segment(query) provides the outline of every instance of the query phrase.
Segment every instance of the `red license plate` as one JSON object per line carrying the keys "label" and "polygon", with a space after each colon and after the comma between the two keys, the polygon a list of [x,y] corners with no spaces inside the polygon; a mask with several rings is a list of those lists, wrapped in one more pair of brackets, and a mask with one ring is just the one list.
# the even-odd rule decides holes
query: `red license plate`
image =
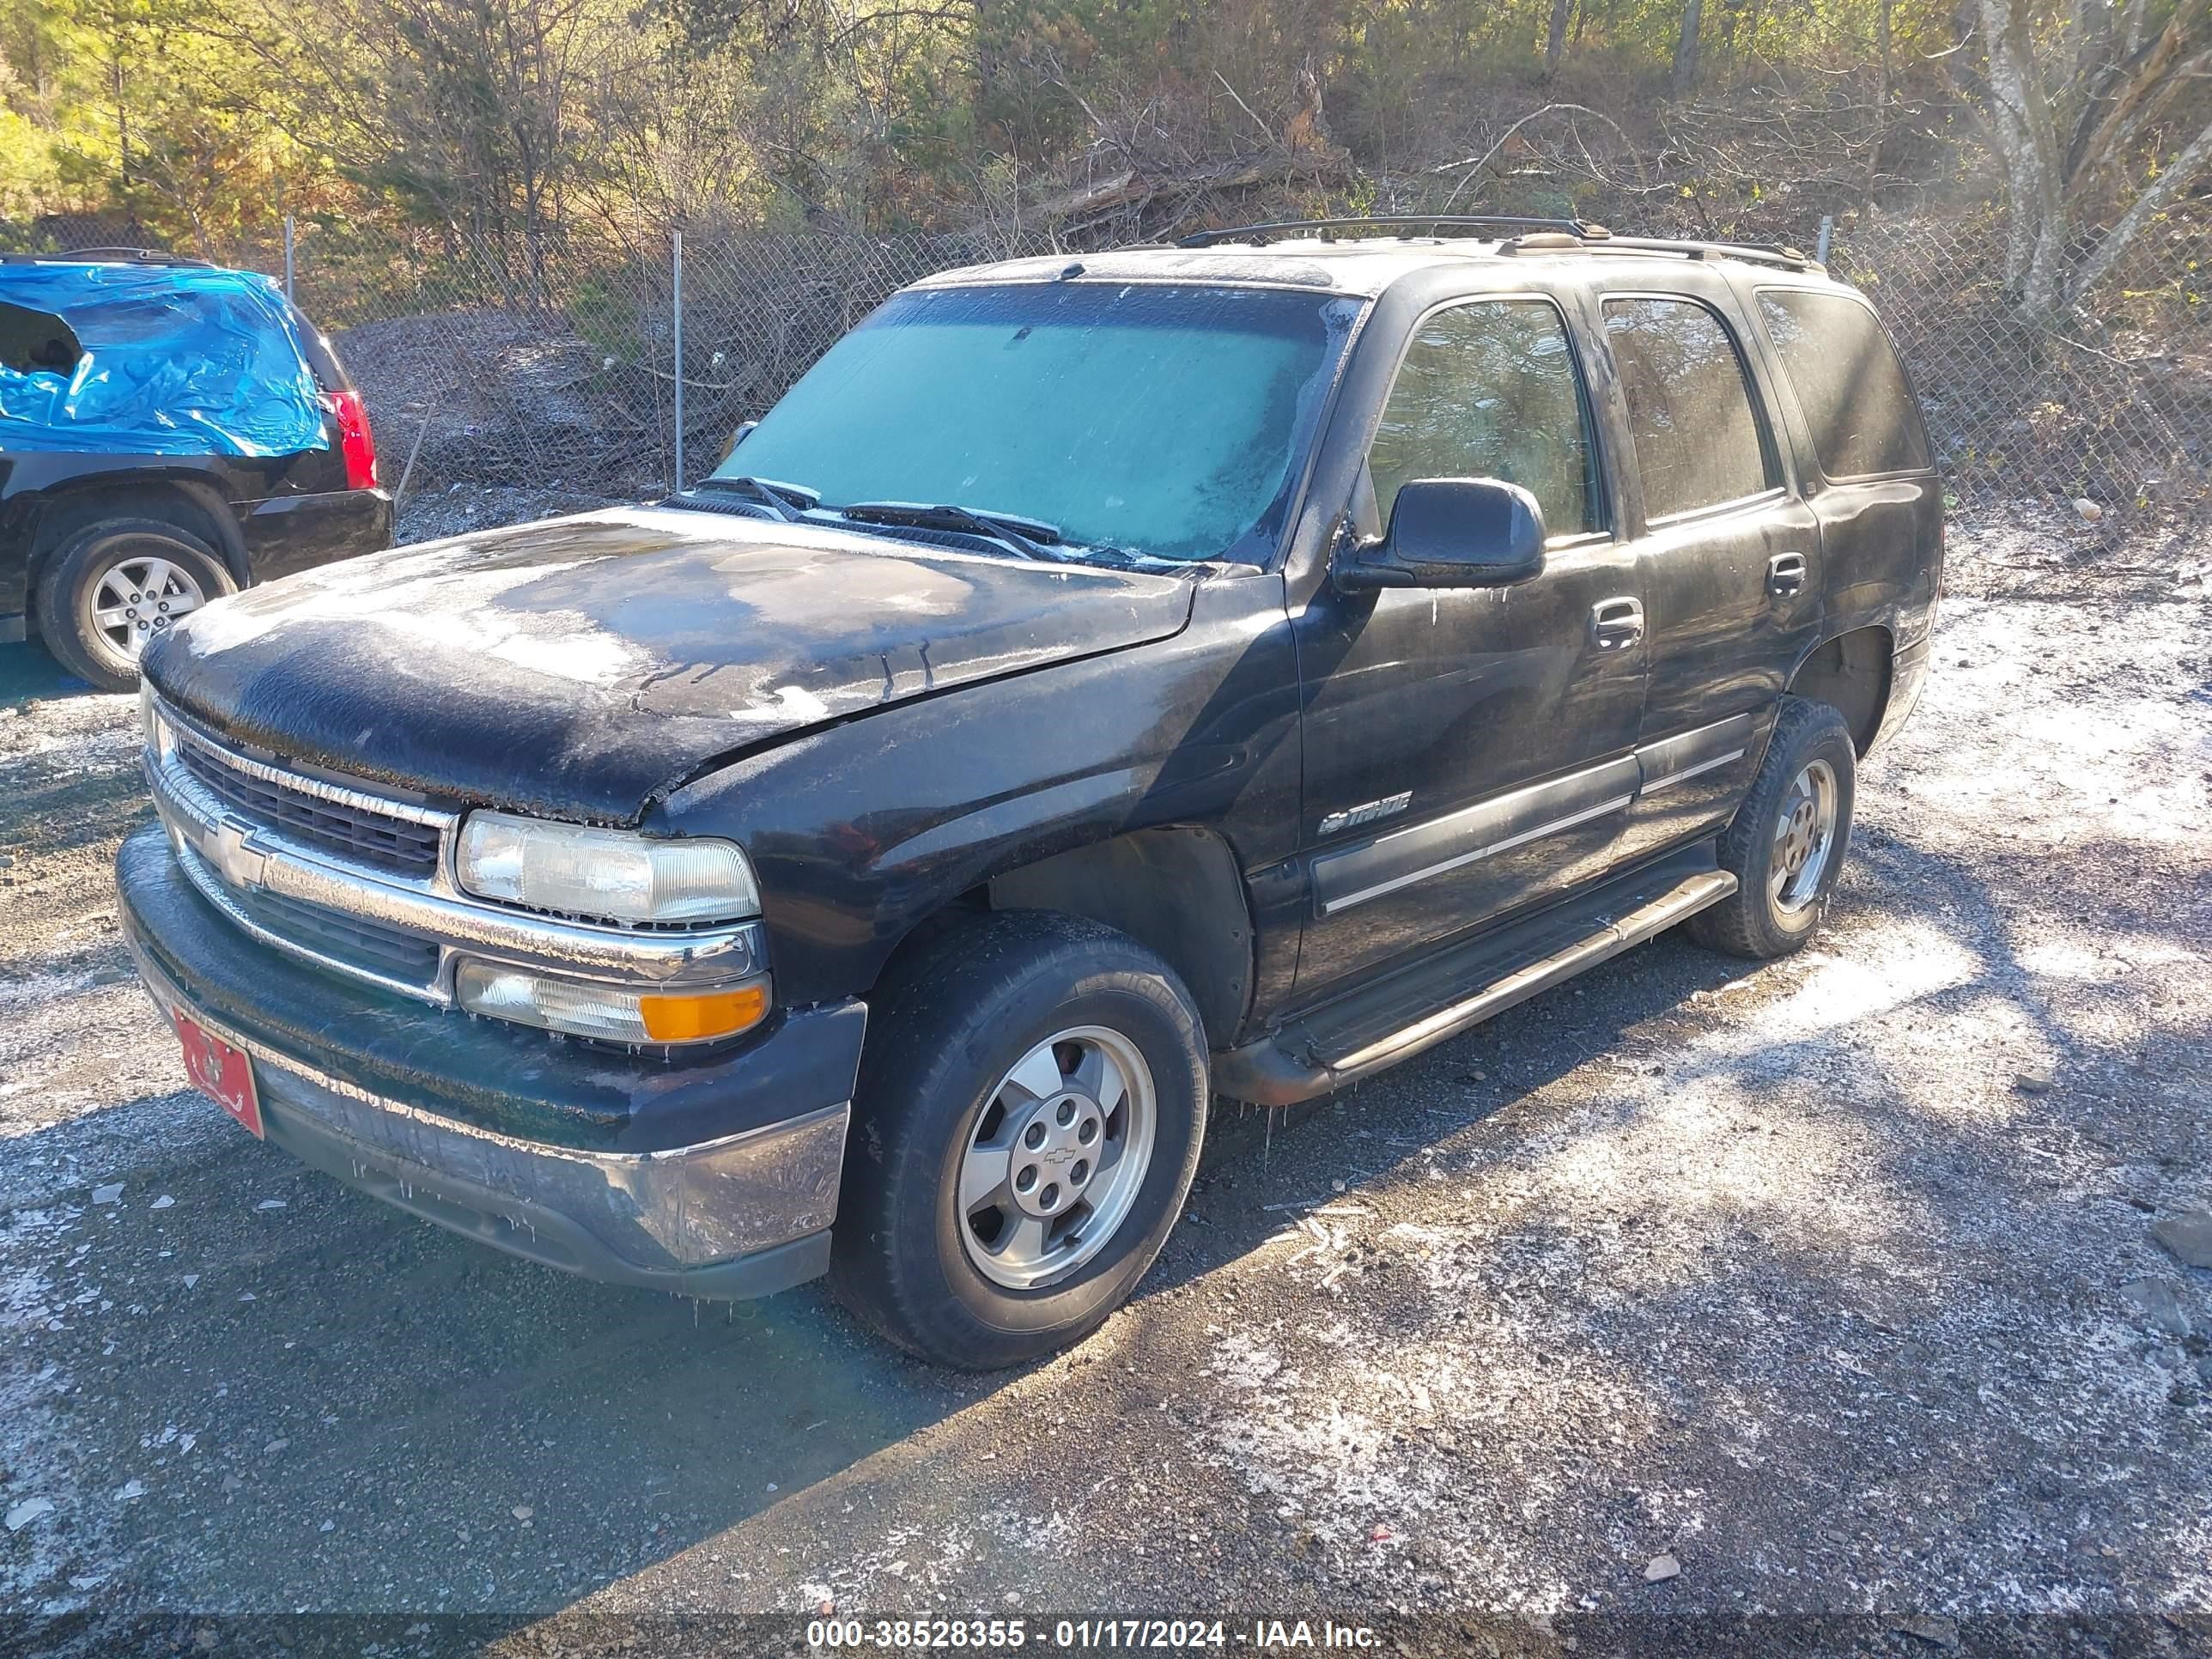
{"label": "red license plate", "polygon": [[251,1059],[246,1053],[215,1036],[187,1016],[179,1013],[173,1016],[182,1048],[185,1066],[190,1080],[257,1138],[266,1138]]}

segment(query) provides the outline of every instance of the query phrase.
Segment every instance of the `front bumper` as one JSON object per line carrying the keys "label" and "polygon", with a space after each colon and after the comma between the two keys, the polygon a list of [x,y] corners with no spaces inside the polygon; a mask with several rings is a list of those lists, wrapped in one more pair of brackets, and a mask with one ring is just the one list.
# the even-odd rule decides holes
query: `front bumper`
{"label": "front bumper", "polygon": [[251,1056],[268,1138],[325,1172],[411,1212],[518,1255],[607,1281],[724,1299],[768,1294],[824,1271],[866,1009],[857,1003],[778,1013],[771,1029],[736,1053],[673,1063],[659,1055],[630,1055],[422,1006],[297,963],[246,937],[190,884],[156,827],[126,840],[117,862],[122,930],[151,994],[167,1013],[182,1012]]}

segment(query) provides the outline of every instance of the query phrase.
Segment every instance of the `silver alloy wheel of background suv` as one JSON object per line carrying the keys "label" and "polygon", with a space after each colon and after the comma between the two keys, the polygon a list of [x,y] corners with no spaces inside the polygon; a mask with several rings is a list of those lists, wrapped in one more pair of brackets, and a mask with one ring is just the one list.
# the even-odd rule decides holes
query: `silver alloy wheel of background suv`
{"label": "silver alloy wheel of background suv", "polygon": [[135,661],[149,640],[206,603],[207,595],[189,571],[166,557],[149,554],[126,556],[112,565],[85,592],[83,623],[88,639],[97,633],[123,658]]}

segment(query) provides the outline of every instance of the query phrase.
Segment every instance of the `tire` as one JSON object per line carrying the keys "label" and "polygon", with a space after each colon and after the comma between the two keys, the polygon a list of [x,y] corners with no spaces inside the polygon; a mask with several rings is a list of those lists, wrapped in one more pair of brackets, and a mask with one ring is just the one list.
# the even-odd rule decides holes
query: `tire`
{"label": "tire", "polygon": [[[1096,1328],[1125,1300],[1158,1255],[1180,1214],[1198,1164],[1209,1095],[1203,1022],[1188,992],[1167,963],[1124,935],[1092,921],[1042,911],[1006,911],[951,925],[890,970],[872,1003],[832,1246],[831,1288],[859,1318],[906,1352],[948,1368],[984,1370],[1024,1364],[1070,1345]],[[963,1175],[981,1194],[1001,1145],[1009,1148],[993,1203],[960,1203]],[[1116,1107],[1111,1085],[1096,1090],[1095,1055],[1111,1057],[1127,1085]],[[1032,1160],[1024,1137],[1042,1142]]]}
{"label": "tire", "polygon": [[1856,750],[1842,714],[1826,704],[1785,696],[1761,765],[1747,797],[1719,842],[1719,866],[1739,880],[1735,894],[1691,918],[1686,926],[1696,942],[1726,953],[1759,960],[1772,960],[1802,949],[1819,932],[1848,850],[1854,805]]}
{"label": "tire", "polygon": [[[99,521],[76,530],[55,550],[40,585],[36,605],[38,627],[46,647],[70,670],[102,690],[127,693],[137,685],[137,654],[143,644],[192,609],[236,590],[237,584],[215,550],[194,533],[158,519],[121,518]],[[131,630],[132,644],[124,645],[100,626],[100,612]],[[145,576],[159,577],[161,589],[129,585]],[[123,584],[103,593],[102,584],[112,574]]]}

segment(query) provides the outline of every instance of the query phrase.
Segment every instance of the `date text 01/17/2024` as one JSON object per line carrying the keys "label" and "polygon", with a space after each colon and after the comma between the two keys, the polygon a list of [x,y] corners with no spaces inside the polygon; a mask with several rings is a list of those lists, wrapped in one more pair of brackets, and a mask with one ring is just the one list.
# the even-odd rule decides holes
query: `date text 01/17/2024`
{"label": "date text 01/17/2024", "polygon": [[1253,1619],[1246,1621],[1085,1619],[1055,1620],[1053,1626],[1053,1645],[1066,1650],[1243,1647],[1264,1651],[1326,1649],[1359,1650],[1379,1646],[1380,1636],[1370,1627],[1323,1620]]}
{"label": "date text 01/17/2024", "polygon": [[1337,1624],[1334,1620],[1253,1620],[1234,1624],[1220,1619],[1060,1619],[1047,1623],[1024,1619],[960,1620],[955,1619],[872,1620],[830,1618],[809,1622],[806,1641],[811,1650],[1018,1650],[1031,1644],[1064,1650],[1175,1650],[1244,1648],[1256,1650],[1367,1650],[1379,1645],[1380,1635],[1370,1626]]}

